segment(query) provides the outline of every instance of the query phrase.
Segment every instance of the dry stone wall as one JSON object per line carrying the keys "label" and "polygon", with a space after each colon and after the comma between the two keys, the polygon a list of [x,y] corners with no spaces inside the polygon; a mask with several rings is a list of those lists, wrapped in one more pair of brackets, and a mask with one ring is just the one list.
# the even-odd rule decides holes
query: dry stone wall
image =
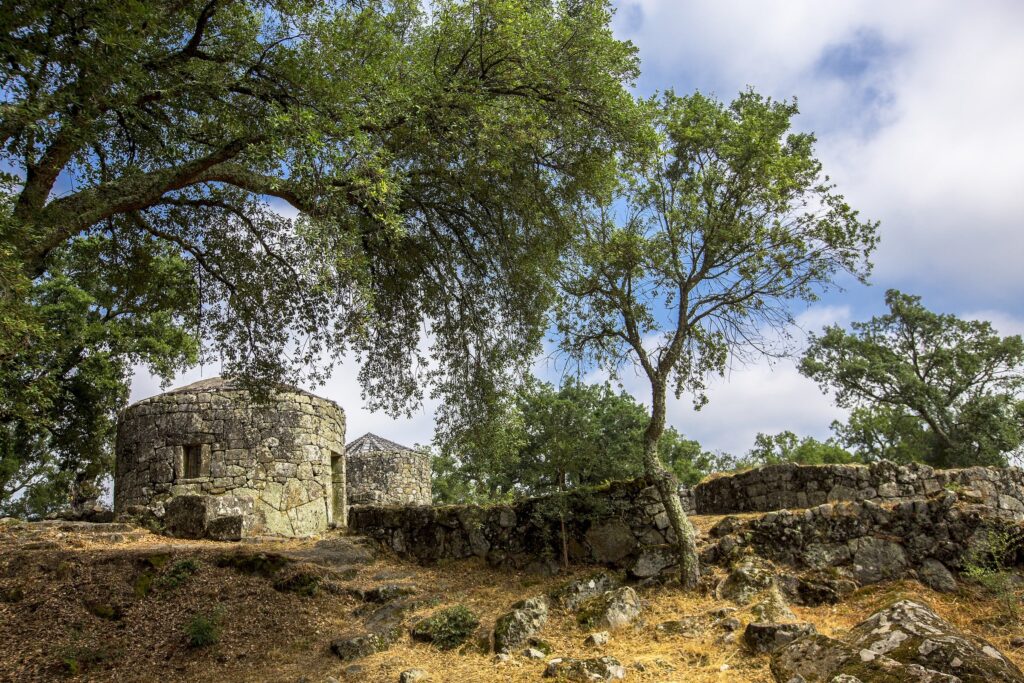
{"label": "dry stone wall", "polygon": [[698,484],[693,490],[694,508],[698,514],[726,514],[807,508],[838,501],[870,501],[878,503],[896,503],[925,497],[943,490],[955,490],[967,501],[988,506],[1007,518],[1024,519],[1024,471],[1017,468],[990,468],[978,467],[950,470],[938,470],[919,464],[901,465],[884,461],[867,465],[831,465],[809,466],[786,464],[768,466],[736,474],[717,477]]}
{"label": "dry stone wall", "polygon": [[[982,468],[938,471],[928,467],[880,463],[870,466],[774,466],[704,482],[681,494],[690,514],[766,513],[754,519],[724,518],[703,543],[702,562],[729,565],[750,550],[766,558],[802,569],[837,571],[860,584],[910,575],[936,563],[958,569],[969,554],[983,551],[991,533],[1024,534],[1024,488],[1020,469]],[[400,554],[424,562],[478,556],[495,565],[520,569],[555,570],[562,555],[562,520],[565,524],[565,539],[571,561],[626,569],[634,578],[643,579],[675,571],[675,558],[669,545],[676,540],[655,489],[642,481],[615,483],[606,489],[524,501],[508,506],[390,507],[359,506],[350,511],[350,528],[377,539]]]}
{"label": "dry stone wall", "polygon": [[[344,414],[335,403],[298,390],[279,390],[265,406],[251,403],[248,394],[217,378],[150,398],[130,406],[120,417],[116,449],[114,512],[126,513],[142,506],[162,514],[164,505],[174,497],[209,496],[252,500],[252,513],[244,515],[241,535],[306,536],[325,530],[332,521],[344,522]],[[335,492],[340,494],[341,506],[335,502]]]}
{"label": "dry stone wall", "polygon": [[443,559],[483,557],[490,565],[536,571],[554,571],[559,566],[563,551],[562,523],[564,518],[566,545],[571,561],[626,568],[640,576],[651,571],[664,555],[661,550],[676,539],[655,488],[642,480],[619,482],[599,491],[577,492],[527,500],[511,505],[487,506],[404,507],[354,506],[349,510],[349,529],[373,537],[401,555],[427,564]]}

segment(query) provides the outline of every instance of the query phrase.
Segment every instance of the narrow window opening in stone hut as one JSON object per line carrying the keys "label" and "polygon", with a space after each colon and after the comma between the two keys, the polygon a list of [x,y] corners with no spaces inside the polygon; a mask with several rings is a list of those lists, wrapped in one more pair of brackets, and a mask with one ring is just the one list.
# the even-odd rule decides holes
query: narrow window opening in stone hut
{"label": "narrow window opening in stone hut", "polygon": [[194,479],[202,476],[202,446],[198,444],[184,445],[184,478],[189,479]]}

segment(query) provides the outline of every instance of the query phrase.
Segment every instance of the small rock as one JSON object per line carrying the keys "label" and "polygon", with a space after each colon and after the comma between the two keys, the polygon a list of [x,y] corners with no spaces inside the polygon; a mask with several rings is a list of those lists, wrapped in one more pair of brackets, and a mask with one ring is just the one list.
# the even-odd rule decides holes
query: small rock
{"label": "small rock", "polygon": [[953,575],[943,563],[933,558],[929,558],[924,560],[918,570],[918,577],[921,583],[938,592],[955,592],[958,588],[956,580]]}
{"label": "small rock", "polygon": [[719,629],[729,632],[735,631],[739,629],[742,623],[735,617],[730,617],[721,619],[713,623],[713,626]]}
{"label": "small rock", "polygon": [[796,616],[790,609],[778,588],[773,585],[750,610],[756,621],[767,622],[795,621]]}
{"label": "small rock", "polygon": [[590,633],[584,641],[584,644],[590,646],[601,646],[607,644],[610,638],[610,634],[606,631]]}
{"label": "small rock", "polygon": [[704,620],[700,617],[689,616],[679,619],[666,621],[661,623],[656,626],[656,631],[667,634],[676,635],[682,635],[688,637],[698,637],[703,633],[704,627]]}
{"label": "small rock", "polygon": [[535,648],[526,648],[521,654],[526,658],[535,660],[544,658],[545,654],[539,650]]}
{"label": "small rock", "polygon": [[429,674],[425,670],[419,669],[409,669],[401,673],[399,677],[399,683],[416,683],[420,681],[425,681],[429,679]]}
{"label": "small rock", "polygon": [[600,572],[590,576],[570,582],[551,592],[550,596],[553,602],[558,608],[568,611],[574,611],[585,602],[621,585],[621,581],[613,575],[607,572]]}
{"label": "small rock", "polygon": [[757,595],[775,584],[775,577],[771,570],[764,564],[753,559],[749,559],[735,566],[728,575],[717,588],[718,598],[730,600],[740,605],[746,605],[752,602]]}
{"label": "small rock", "polygon": [[1009,643],[1011,647],[1015,649],[1024,648],[1024,637],[1018,636],[1011,639]]}
{"label": "small rock", "polygon": [[635,622],[642,610],[639,597],[631,587],[623,587],[604,594],[587,602],[581,609],[578,618],[580,624],[587,627],[604,627],[610,630],[615,630],[623,628]]}
{"label": "small rock", "polygon": [[504,615],[497,620],[494,631],[494,646],[497,653],[511,653],[526,644],[528,640],[539,632],[548,619],[548,599],[544,596],[537,596],[515,604],[512,611]]}
{"label": "small rock", "polygon": [[346,679],[359,680],[364,680],[366,675],[366,666],[359,664],[351,664],[342,671]]}
{"label": "small rock", "polygon": [[512,655],[505,653],[499,653],[492,659],[496,663],[506,663],[512,661]]}
{"label": "small rock", "polygon": [[743,637],[745,643],[754,653],[767,653],[785,645],[800,637],[817,633],[813,624],[804,623],[779,624],[775,623],[754,622],[747,625]]}
{"label": "small rock", "polygon": [[543,675],[546,678],[557,678],[561,680],[585,683],[621,680],[625,678],[626,671],[617,659],[609,656],[581,660],[570,658],[557,658],[549,661]]}

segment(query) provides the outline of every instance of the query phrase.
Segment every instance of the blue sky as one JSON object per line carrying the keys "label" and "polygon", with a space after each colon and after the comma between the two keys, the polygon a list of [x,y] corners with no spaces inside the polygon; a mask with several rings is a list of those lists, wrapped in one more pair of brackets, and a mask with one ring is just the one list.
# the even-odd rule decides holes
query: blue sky
{"label": "blue sky", "polygon": [[[854,284],[799,313],[802,329],[816,331],[826,324],[867,318],[881,310],[884,290],[892,286],[922,296],[930,309],[991,320],[1002,333],[1024,333],[1024,117],[1024,3],[990,0],[980,3],[927,0],[824,2],[808,0],[618,0],[614,28],[617,36],[638,46],[643,70],[635,91],[643,96],[670,88],[682,93],[700,90],[726,100],[748,86],[777,98],[797,97],[802,111],[796,126],[817,133],[819,158],[848,201],[867,218],[881,220],[881,243],[870,288]],[[756,432],[792,431],[826,437],[830,421],[843,414],[787,361],[736,368],[710,388],[711,403],[697,414],[686,397],[670,406],[669,422],[707,447],[740,454],[749,448]],[[398,421],[362,409],[355,367],[342,367],[318,393],[338,401],[348,414],[350,440],[369,430],[408,444],[430,442],[433,429],[431,404],[411,419]],[[157,383],[141,371],[133,384],[133,401],[158,391]],[[622,384],[643,401],[647,387],[638,378],[626,375]],[[179,378],[175,385],[217,373],[213,367]],[[558,377],[541,367],[548,380]]]}

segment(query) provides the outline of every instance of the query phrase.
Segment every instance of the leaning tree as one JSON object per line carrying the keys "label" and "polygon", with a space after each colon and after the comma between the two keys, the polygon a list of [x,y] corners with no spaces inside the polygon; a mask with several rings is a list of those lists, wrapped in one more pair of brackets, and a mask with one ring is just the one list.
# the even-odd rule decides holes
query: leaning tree
{"label": "leaning tree", "polygon": [[773,101],[748,90],[727,106],[701,94],[680,97],[671,93],[647,103],[661,143],[653,156],[623,163],[622,193],[611,202],[593,207],[565,265],[557,316],[562,350],[579,363],[596,363],[614,374],[638,366],[651,388],[651,415],[644,434],[644,464],[667,509],[679,548],[681,581],[687,586],[697,585],[699,573],[693,530],[680,504],[676,482],[658,458],[658,442],[666,427],[666,392],[692,392],[697,409],[706,402],[706,376],[724,372],[731,355],[771,350],[768,343],[794,321],[787,303],[793,300],[811,301],[843,272],[864,281],[870,268],[867,259],[876,242],[876,223],[862,221],[835,190],[813,154],[814,135],[789,132],[797,103]]}
{"label": "leaning tree", "polygon": [[[528,356],[537,342],[556,258],[574,228],[568,210],[579,198],[608,185],[613,151],[634,144],[636,108],[624,87],[638,73],[634,47],[612,37],[606,0],[437,0],[428,7],[414,0],[179,0],[168,3],[30,0],[5,4],[0,17],[0,236],[0,422],[10,435],[32,420],[44,451],[60,407],[49,401],[80,359],[120,349],[119,379],[137,362],[165,372],[195,360],[181,331],[256,389],[282,380],[322,379],[332,360],[349,351],[362,358],[361,381],[373,405],[398,410],[418,401],[429,380],[456,399],[481,391],[511,362]],[[104,329],[123,342],[125,321],[143,343],[119,347],[93,335],[79,343],[42,311],[40,288],[61,277],[78,300],[91,333]],[[89,253],[90,281],[68,263],[81,263]],[[131,279],[130,289],[110,284]]]}

